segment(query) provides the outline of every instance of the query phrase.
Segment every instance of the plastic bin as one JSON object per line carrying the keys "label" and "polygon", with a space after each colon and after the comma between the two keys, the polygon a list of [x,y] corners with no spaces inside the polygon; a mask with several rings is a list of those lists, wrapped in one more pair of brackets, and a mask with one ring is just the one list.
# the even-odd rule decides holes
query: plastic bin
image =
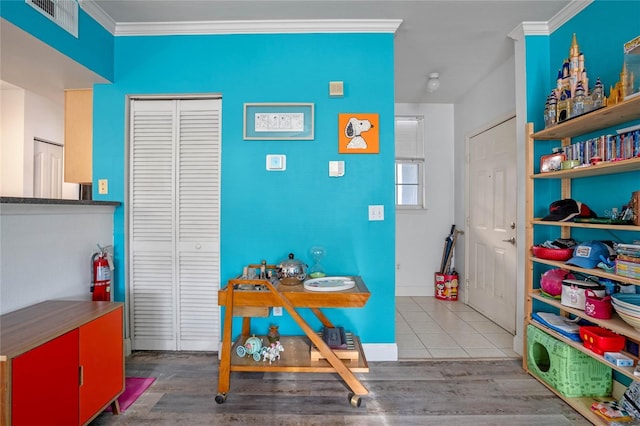
{"label": "plastic bin", "polygon": [[458,300],[458,273],[449,274],[435,273],[435,298],[442,300],[454,301]]}

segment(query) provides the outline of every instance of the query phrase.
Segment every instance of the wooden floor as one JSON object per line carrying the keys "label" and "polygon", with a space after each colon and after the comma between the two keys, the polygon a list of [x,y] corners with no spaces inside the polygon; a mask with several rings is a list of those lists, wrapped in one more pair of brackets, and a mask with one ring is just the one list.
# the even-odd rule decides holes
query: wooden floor
{"label": "wooden floor", "polygon": [[528,425],[590,425],[586,420],[522,370],[520,359],[486,360],[435,360],[388,362],[370,362],[370,373],[357,375],[371,393],[362,398],[362,406],[353,409],[348,402],[348,390],[338,376],[333,374],[257,373],[232,373],[230,390],[226,403],[219,405],[214,401],[217,390],[217,355],[212,353],[152,352],[133,353],[126,361],[126,376],[131,377],[156,377],[156,381],[126,412],[118,416],[103,412],[91,425],[357,425]]}

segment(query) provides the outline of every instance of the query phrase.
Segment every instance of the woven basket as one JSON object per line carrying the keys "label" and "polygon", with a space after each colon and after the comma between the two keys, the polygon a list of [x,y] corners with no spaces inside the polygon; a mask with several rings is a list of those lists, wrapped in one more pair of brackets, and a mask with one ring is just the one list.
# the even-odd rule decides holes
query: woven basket
{"label": "woven basket", "polygon": [[572,248],[560,249],[562,248],[554,249],[545,247],[537,246],[532,246],[532,253],[535,257],[543,259],[552,260],[565,261],[571,258],[573,254],[574,249]]}

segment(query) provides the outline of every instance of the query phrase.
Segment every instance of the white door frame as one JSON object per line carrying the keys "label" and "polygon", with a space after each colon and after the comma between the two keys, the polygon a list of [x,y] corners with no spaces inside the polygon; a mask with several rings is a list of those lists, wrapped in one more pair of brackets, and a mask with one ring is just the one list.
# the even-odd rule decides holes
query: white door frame
{"label": "white door frame", "polygon": [[[142,100],[152,100],[165,99],[169,100],[178,99],[184,100],[197,99],[222,99],[222,93],[216,92],[211,93],[191,94],[129,94],[125,96],[124,149],[124,177],[125,187],[123,208],[124,220],[124,235],[123,239],[124,245],[124,257],[126,266],[124,270],[124,292],[125,296],[124,305],[124,318],[125,356],[132,354],[132,340],[133,326],[131,322],[131,299],[132,295],[130,283],[130,258],[131,254],[130,249],[130,214],[129,207],[131,199],[130,171],[131,151],[131,142],[130,138],[131,124],[130,120],[131,112],[131,102],[133,99]],[[222,122],[220,128],[220,156],[219,161],[222,162]],[[222,323],[221,309],[219,309],[218,316],[218,324]],[[222,282],[219,276],[219,281]]]}

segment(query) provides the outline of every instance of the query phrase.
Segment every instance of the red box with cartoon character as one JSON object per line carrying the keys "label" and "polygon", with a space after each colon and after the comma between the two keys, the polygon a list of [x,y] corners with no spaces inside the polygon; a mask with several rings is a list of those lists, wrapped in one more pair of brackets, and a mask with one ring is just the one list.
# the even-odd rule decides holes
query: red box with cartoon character
{"label": "red box with cartoon character", "polygon": [[454,273],[455,274],[449,274],[435,273],[435,296],[437,299],[444,300],[454,301],[458,300],[458,275]]}

